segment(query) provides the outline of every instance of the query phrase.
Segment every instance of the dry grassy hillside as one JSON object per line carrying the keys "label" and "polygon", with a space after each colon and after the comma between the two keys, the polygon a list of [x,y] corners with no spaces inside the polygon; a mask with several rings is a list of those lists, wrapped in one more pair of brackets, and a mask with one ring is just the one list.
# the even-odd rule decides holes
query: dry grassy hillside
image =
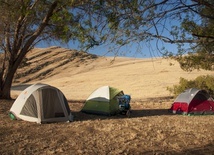
{"label": "dry grassy hillside", "polygon": [[79,64],[86,63],[92,61],[92,60],[97,58],[97,56],[96,55],[92,55],[85,52],[82,52],[74,50],[66,49],[55,46],[48,48],[40,48],[42,49],[37,48],[30,51],[27,55],[22,64],[19,68],[15,76],[15,83],[24,83],[35,80],[39,80],[53,76],[55,74],[59,74],[62,69],[69,64],[69,67],[74,67],[74,68],[79,66]]}
{"label": "dry grassy hillside", "polygon": [[[69,102],[70,108],[74,117],[74,121],[69,123],[61,123],[39,124],[22,121],[9,120],[8,112],[14,101],[0,100],[0,154],[5,155],[30,154],[39,155],[43,154],[84,155],[119,155],[117,154],[126,155],[187,155],[197,154],[204,155],[212,155],[214,151],[214,139],[213,135],[214,127],[214,116],[195,116],[173,115],[167,111],[173,101],[165,87],[178,84],[180,76],[189,79],[193,79],[200,75],[213,74],[213,72],[205,71],[196,71],[189,73],[182,71],[176,62],[159,58],[147,59],[122,58],[117,57],[112,64],[113,58],[103,57],[98,57],[84,53],[56,47],[52,47],[44,49],[35,49],[27,55],[27,60],[24,67],[19,68],[11,90],[14,100],[25,87],[37,82],[46,83],[57,87],[64,93]],[[132,98],[131,102],[132,110],[131,116],[128,119],[125,115],[107,116],[92,115],[81,113],[80,111],[85,99],[89,96],[92,91],[103,85],[108,85],[122,89],[125,93],[130,94]]]}
{"label": "dry grassy hillside", "polygon": [[33,49],[27,56],[27,60],[26,65],[18,70],[14,84],[15,85],[22,83],[27,83],[32,84],[38,82],[46,83],[57,87],[64,92],[66,97],[73,100],[85,100],[90,94],[90,93],[99,87],[105,85],[109,85],[121,89],[126,93],[131,95],[133,99],[141,99],[163,97],[171,95],[166,89],[167,86],[171,86],[178,83],[181,76],[187,79],[193,79],[200,75],[213,74],[213,72],[207,71],[200,71],[186,72],[180,69],[179,65],[176,61],[159,58],[146,59],[124,58],[118,57],[114,58],[108,57],[96,57],[95,55],[91,55],[87,53],[74,51],[57,47],[51,47],[44,49]]}

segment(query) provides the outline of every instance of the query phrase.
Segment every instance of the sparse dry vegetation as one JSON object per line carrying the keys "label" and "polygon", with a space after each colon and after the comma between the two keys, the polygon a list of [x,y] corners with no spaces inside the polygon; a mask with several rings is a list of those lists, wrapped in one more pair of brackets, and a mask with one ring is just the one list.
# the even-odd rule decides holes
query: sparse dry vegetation
{"label": "sparse dry vegetation", "polygon": [[[15,121],[10,119],[8,115],[9,110],[13,104],[14,100],[0,100],[0,154],[4,155],[13,154],[39,154],[82,154],[86,155],[99,154],[128,154],[139,155],[144,154],[148,155],[177,154],[181,155],[186,154],[213,154],[214,150],[214,139],[213,135],[214,125],[214,115],[206,116],[196,116],[172,115],[168,111],[174,99],[165,88],[178,83],[180,77],[184,77],[188,79],[193,79],[199,75],[213,74],[212,72],[204,71],[197,71],[190,73],[182,71],[177,63],[173,62],[174,65],[169,65],[171,62],[159,58],[151,60],[147,59],[117,58],[112,65],[111,58],[105,58],[86,56],[78,57],[79,54],[66,64],[62,65],[58,65],[67,59],[66,58],[59,62],[53,60],[56,58],[61,57],[68,52],[61,53],[59,48],[50,48],[48,49],[40,49],[36,51],[32,51],[27,57],[30,65],[26,68],[31,69],[47,61],[54,62],[31,74],[19,78],[12,84],[26,86],[33,83],[40,82],[49,84],[57,87],[64,93],[69,102],[70,108],[74,117],[74,121],[69,123],[61,123],[39,124],[22,121]],[[130,94],[132,98],[131,102],[132,110],[130,118],[128,118],[124,115],[118,115],[109,117],[105,116],[84,114],[79,111],[83,105],[84,101],[90,94],[94,90],[100,86],[107,84],[113,86],[123,89],[125,93]],[[17,87],[12,87],[12,96],[15,99],[22,90]],[[48,58],[44,58],[45,54],[39,54],[45,51],[51,51]],[[27,70],[21,67],[18,72],[21,74]],[[41,55],[35,58],[34,55]],[[28,83],[21,82],[28,80]],[[45,73],[51,69],[51,72]]]}

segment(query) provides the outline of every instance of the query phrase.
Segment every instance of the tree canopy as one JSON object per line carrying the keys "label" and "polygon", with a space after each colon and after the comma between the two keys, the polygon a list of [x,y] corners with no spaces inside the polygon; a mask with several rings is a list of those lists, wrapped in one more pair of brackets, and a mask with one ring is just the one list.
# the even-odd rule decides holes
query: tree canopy
{"label": "tree canopy", "polygon": [[194,0],[199,3],[198,4],[196,8],[190,10],[195,14],[192,14],[198,16],[198,20],[191,18],[187,16],[184,18],[181,24],[181,27],[184,31],[184,33],[189,33],[196,41],[197,42],[193,45],[191,47],[188,51],[188,55],[183,56],[183,52],[178,54],[180,55],[174,58],[180,63],[182,69],[189,71],[196,69],[214,70],[214,17],[214,3],[212,0],[204,1],[198,1]]}
{"label": "tree canopy", "polygon": [[59,1],[61,0],[0,0],[0,10],[1,14],[0,21],[0,43],[1,41],[0,48],[3,52],[2,57],[2,62],[0,68],[0,98],[10,98],[10,88],[12,84],[13,77],[17,69],[25,56],[35,45],[41,41],[60,40],[63,42],[70,40],[78,40],[85,43],[93,41],[93,36],[91,36],[93,29],[91,26],[92,22],[89,9],[93,3],[93,2],[86,0],[85,1],[67,0]]}
{"label": "tree canopy", "polygon": [[[134,43],[141,45],[147,43],[155,47],[161,52],[166,55],[173,55],[162,46],[163,42],[171,44],[178,44],[178,49],[176,59],[180,61],[183,66],[188,65],[197,66],[198,58],[196,60],[195,56],[201,56],[200,60],[204,61],[209,59],[209,64],[198,65],[198,68],[213,69],[213,53],[212,49],[213,43],[213,10],[214,5],[212,0],[157,0],[118,0],[116,1],[108,0],[21,0],[0,0],[0,49],[2,53],[0,68],[0,98],[10,98],[10,89],[14,75],[17,69],[27,53],[37,44],[42,41],[46,41],[57,40],[65,43],[72,40],[77,41],[82,45],[83,49],[87,49],[104,44],[110,44],[119,47]],[[191,52],[193,57],[189,58],[182,56],[187,52]],[[184,45],[188,43],[190,48],[184,51]],[[195,60],[189,64],[190,60]]]}

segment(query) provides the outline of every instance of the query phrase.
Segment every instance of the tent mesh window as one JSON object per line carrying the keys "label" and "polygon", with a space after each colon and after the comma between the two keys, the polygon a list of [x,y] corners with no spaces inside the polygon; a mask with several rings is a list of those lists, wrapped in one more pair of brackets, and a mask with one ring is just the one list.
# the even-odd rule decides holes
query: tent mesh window
{"label": "tent mesh window", "polygon": [[23,115],[24,115],[37,118],[38,117],[37,108],[36,101],[33,95],[29,95],[31,96],[26,100],[26,102],[22,109],[20,114]]}
{"label": "tent mesh window", "polygon": [[57,91],[53,89],[43,89],[42,92],[42,96],[43,96],[42,100],[43,104],[42,103],[43,107],[43,114],[45,119],[59,117],[65,117],[64,113],[59,96]]}

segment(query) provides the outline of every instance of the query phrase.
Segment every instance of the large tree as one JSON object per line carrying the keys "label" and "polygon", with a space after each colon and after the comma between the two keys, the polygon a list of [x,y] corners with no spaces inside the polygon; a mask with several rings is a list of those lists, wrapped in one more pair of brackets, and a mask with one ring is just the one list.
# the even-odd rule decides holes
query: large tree
{"label": "large tree", "polygon": [[[40,0],[0,0],[0,43],[1,41],[0,48],[2,52],[0,68],[0,98],[10,98],[10,90],[15,72],[28,52],[38,43],[42,41],[59,40],[57,41],[67,42],[71,40],[77,40],[86,49],[103,44],[117,45],[118,48],[128,44],[136,43],[140,45],[150,43],[156,41],[156,46],[158,50],[162,42],[181,45],[183,43],[197,44],[201,42],[201,34],[196,37],[183,27],[179,27],[182,23],[185,25],[184,19],[188,19],[189,16],[193,21],[197,21],[196,17],[202,17],[204,13],[197,10],[197,9],[205,6],[211,4],[209,0],[175,0],[171,1],[167,0],[114,0]],[[188,32],[188,36],[184,34]]]}
{"label": "large tree", "polygon": [[89,36],[92,28],[90,25],[91,23],[89,19],[90,15],[90,12],[88,12],[88,7],[93,4],[88,0],[77,1],[73,0],[6,0],[0,0],[0,47],[1,51],[0,76],[0,98],[11,98],[10,94],[10,90],[12,83],[13,78],[16,71],[23,59],[26,55],[35,45],[41,41],[48,40],[60,40],[65,42],[69,40],[75,39],[81,42],[90,42],[94,38]]}

